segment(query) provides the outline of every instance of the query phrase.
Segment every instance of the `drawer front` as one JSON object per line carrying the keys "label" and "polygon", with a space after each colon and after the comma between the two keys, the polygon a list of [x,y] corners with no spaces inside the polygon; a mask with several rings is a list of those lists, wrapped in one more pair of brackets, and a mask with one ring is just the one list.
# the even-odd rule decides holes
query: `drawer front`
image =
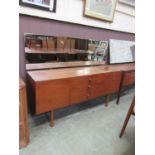
{"label": "drawer front", "polygon": [[36,88],[36,112],[37,114],[50,111],[55,109],[63,107],[69,105],[69,81],[70,80],[66,79],[59,80],[45,81],[46,82],[37,83]]}
{"label": "drawer front", "polygon": [[81,102],[87,100],[88,84],[88,78],[87,76],[85,77],[79,77],[70,79],[70,102],[71,104],[75,104],[79,102]]}
{"label": "drawer front", "polygon": [[92,83],[91,94],[91,98],[94,98],[102,95],[106,95],[116,92],[118,92],[120,84],[122,72],[111,72],[113,73],[109,73],[98,75],[96,75],[92,77]]}
{"label": "drawer front", "polygon": [[132,72],[126,72],[124,73],[123,86],[125,86],[129,85],[134,84],[135,80],[135,71],[130,71]]}

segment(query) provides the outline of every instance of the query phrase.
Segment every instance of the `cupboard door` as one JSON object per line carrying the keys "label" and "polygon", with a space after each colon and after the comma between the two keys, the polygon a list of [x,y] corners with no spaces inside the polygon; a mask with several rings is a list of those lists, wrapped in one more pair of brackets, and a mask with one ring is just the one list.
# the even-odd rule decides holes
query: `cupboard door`
{"label": "cupboard door", "polygon": [[70,79],[70,102],[71,104],[75,104],[79,102],[81,102],[87,100],[88,96],[88,78],[86,77],[78,77]]}
{"label": "cupboard door", "polygon": [[92,76],[92,82],[91,97],[89,98],[93,98],[104,95],[107,95],[111,93],[118,92],[120,84],[122,72],[110,72],[112,73],[101,74]]}
{"label": "cupboard door", "polygon": [[61,80],[56,80],[46,81],[38,83],[37,82],[36,89],[36,112],[37,114],[50,111],[59,108],[64,107],[68,105],[69,105],[69,80],[67,79],[59,79]]}

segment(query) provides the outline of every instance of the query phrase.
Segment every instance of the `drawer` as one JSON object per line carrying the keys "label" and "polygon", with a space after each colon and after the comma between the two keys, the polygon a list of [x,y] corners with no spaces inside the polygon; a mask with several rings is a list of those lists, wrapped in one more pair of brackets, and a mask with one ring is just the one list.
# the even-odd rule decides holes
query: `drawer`
{"label": "drawer", "polygon": [[36,112],[37,114],[50,111],[55,109],[63,107],[69,105],[69,80],[67,79],[60,79],[62,80],[57,80],[47,81],[39,83],[37,83],[36,90]]}
{"label": "drawer", "polygon": [[120,84],[122,73],[120,72],[116,72],[112,73],[99,75],[93,77],[91,92],[91,98],[94,98],[102,95],[106,95],[116,92],[118,92]]}
{"label": "drawer", "polygon": [[83,76],[85,77],[78,77],[69,79],[70,88],[73,90],[75,89],[82,88],[87,86],[90,78],[87,76]]}
{"label": "drawer", "polygon": [[135,80],[135,71],[130,71],[132,72],[125,72],[124,75],[123,82],[123,86],[125,86],[129,85],[134,84]]}
{"label": "drawer", "polygon": [[100,84],[104,85],[103,84],[106,86],[107,84],[109,86],[111,83],[116,82],[117,82],[122,79],[121,78],[122,73],[120,72],[108,72],[110,73],[106,73],[95,75],[94,75],[89,79],[93,80],[91,81],[92,85]]}

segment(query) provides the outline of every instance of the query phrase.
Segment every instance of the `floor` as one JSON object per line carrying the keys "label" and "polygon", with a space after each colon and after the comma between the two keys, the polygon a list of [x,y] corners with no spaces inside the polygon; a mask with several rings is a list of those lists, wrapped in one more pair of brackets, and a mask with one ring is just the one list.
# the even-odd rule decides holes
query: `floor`
{"label": "floor", "polygon": [[131,102],[132,98],[134,94],[134,88],[124,91],[120,99],[120,104],[116,106],[116,96],[112,95],[108,107],[103,106],[104,96],[91,101],[76,105],[55,111],[55,125],[52,129],[49,125],[49,114],[37,116],[29,116],[30,136],[30,142],[28,146],[20,150],[20,155],[135,155],[135,120],[134,116],[130,118],[128,125],[122,138],[120,139],[118,136],[125,118],[126,114]]}

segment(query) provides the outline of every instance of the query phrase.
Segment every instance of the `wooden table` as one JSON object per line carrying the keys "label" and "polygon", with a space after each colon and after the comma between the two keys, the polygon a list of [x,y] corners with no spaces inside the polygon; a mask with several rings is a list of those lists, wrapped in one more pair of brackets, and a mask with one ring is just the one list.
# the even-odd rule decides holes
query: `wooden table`
{"label": "wooden table", "polygon": [[26,64],[26,70],[35,70],[50,69],[65,68],[80,67],[95,66],[104,65],[105,63],[106,62],[91,61],[74,61],[72,62],[58,62],[42,63],[38,63]]}
{"label": "wooden table", "polygon": [[122,64],[120,65],[108,65],[91,67],[73,68],[56,69],[33,71],[28,71],[28,78],[29,86],[31,91],[31,95],[35,108],[35,113],[38,114],[47,112],[51,111],[51,126],[55,125],[53,119],[54,118],[53,113],[54,110],[60,108],[68,106],[77,103],[95,98],[104,95],[108,95],[115,92],[119,92],[123,71],[127,71],[134,70],[134,64]]}

